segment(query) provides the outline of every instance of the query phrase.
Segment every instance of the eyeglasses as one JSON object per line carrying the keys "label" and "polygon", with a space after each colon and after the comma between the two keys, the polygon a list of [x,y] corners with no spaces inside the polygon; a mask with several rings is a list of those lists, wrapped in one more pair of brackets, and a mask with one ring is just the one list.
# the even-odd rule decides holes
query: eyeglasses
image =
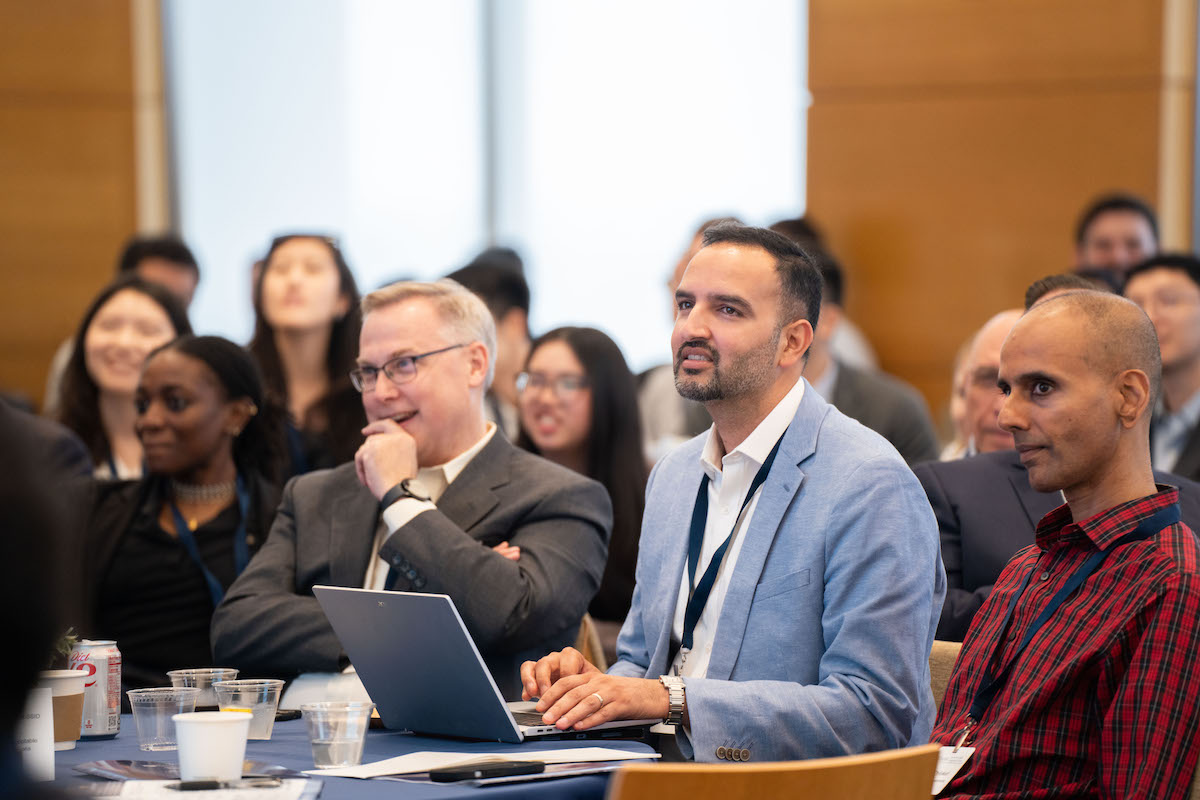
{"label": "eyeglasses", "polygon": [[589,387],[589,381],[587,377],[582,375],[564,374],[553,376],[538,372],[522,372],[517,376],[516,383],[518,391],[537,390],[550,387],[555,396],[561,398]]}
{"label": "eyeglasses", "polygon": [[406,383],[416,378],[418,360],[466,346],[464,342],[420,354],[399,356],[388,361],[380,367],[368,366],[359,367],[350,371],[349,376],[354,387],[361,392],[374,391],[380,371],[395,385]]}

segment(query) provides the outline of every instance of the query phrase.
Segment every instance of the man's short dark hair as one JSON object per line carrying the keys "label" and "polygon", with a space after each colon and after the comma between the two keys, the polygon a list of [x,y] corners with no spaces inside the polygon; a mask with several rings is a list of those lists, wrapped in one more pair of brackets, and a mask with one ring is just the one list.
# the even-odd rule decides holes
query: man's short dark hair
{"label": "man's short dark hair", "polygon": [[1030,284],[1025,293],[1024,300],[1024,308],[1027,312],[1032,306],[1050,292],[1064,290],[1085,290],[1113,292],[1111,285],[1100,279],[1073,273],[1060,273],[1041,278]]}
{"label": "man's short dark hair", "polygon": [[1126,286],[1137,274],[1157,269],[1174,269],[1184,272],[1195,283],[1200,287],[1200,261],[1194,255],[1182,253],[1159,253],[1141,262],[1130,269],[1125,278]]}
{"label": "man's short dark hair", "polygon": [[135,271],[142,261],[149,258],[159,258],[178,265],[193,272],[198,280],[200,272],[198,263],[191,250],[178,236],[169,234],[154,236],[135,236],[127,242],[118,261],[117,274]]}
{"label": "man's short dark hair", "polygon": [[1112,193],[1097,198],[1083,211],[1076,225],[1075,238],[1076,245],[1082,245],[1092,223],[1101,215],[1112,212],[1126,212],[1135,213],[1143,217],[1149,225],[1156,242],[1160,239],[1156,214],[1146,202],[1134,195],[1126,193]]}
{"label": "man's short dark hair", "polygon": [[522,272],[507,266],[500,266],[494,263],[472,263],[445,276],[460,284],[483,299],[498,324],[512,309],[520,309],[528,316],[530,308],[530,290]]}
{"label": "man's short dark hair", "polygon": [[800,246],[781,234],[770,230],[733,223],[721,223],[707,229],[704,234],[703,247],[726,243],[760,248],[775,258],[777,271],[782,289],[781,300],[781,323],[786,324],[801,319],[807,319],[815,330],[818,321],[822,296],[822,278],[814,261]]}

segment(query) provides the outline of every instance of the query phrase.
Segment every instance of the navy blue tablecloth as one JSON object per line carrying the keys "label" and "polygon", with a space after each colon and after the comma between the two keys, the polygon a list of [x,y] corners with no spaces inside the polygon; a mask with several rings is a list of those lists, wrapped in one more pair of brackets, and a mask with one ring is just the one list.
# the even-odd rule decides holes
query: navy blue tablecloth
{"label": "navy blue tablecloth", "polygon": [[[560,798],[602,800],[609,775],[599,774],[479,788],[447,785],[414,784],[391,781],[326,778],[320,800],[334,800],[375,797],[385,794],[399,798],[429,799],[462,798]],[[448,750],[467,753],[492,752],[512,752],[516,759],[522,751],[589,746],[610,747],[648,755],[654,752],[647,743],[609,740],[593,741],[545,742],[534,741],[521,745],[429,738],[381,730],[368,731],[363,757],[365,763],[423,750]],[[120,733],[116,739],[93,741],[81,740],[74,750],[56,753],[56,784],[77,786],[101,779],[81,775],[72,768],[77,764],[92,761],[117,759],[178,762],[175,751],[147,752],[139,750],[132,717],[123,714]],[[302,719],[276,723],[270,741],[248,741],[245,758],[299,770],[312,769],[313,763],[306,723]]]}

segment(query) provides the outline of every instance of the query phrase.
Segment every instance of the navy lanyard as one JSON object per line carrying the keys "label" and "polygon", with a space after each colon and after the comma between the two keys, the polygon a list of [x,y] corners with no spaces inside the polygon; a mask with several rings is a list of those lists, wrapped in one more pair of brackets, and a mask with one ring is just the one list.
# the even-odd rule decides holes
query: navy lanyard
{"label": "navy lanyard", "polygon": [[1165,528],[1180,521],[1180,509],[1177,503],[1161,509],[1141,522],[1135,530],[1122,537],[1106,549],[1093,553],[1071,576],[1052,598],[1027,631],[1003,668],[994,675],[993,670],[1017,604],[1037,567],[1036,563],[1027,574],[1010,602],[1000,629],[1001,633],[995,649],[989,658],[968,714],[969,720],[959,739],[959,745],[964,741],[973,724],[981,720],[994,698],[1007,681],[1013,666],[1033,637],[1065,601],[1100,565],[1108,555],[1124,544],[1151,538]]}
{"label": "navy lanyard", "polygon": [[692,648],[694,630],[711,593],[719,569],[740,520],[756,491],[765,481],[782,442],[781,436],[753,478],[730,533],[714,553],[706,570],[697,585],[695,578],[707,523],[709,478],[707,473],[703,476],[697,495],[691,522],[688,557],[689,588],[689,596],[685,611],[682,644],[684,651]]}
{"label": "navy lanyard", "polygon": [[[172,499],[170,504],[178,537],[190,557],[200,569],[205,579],[214,607],[220,604],[224,594],[224,589],[220,582],[203,561],[193,532]],[[249,506],[249,495],[240,473],[236,481],[236,491],[240,515],[240,520],[233,536],[235,575],[240,575],[249,562],[249,551],[247,539],[246,524]]]}

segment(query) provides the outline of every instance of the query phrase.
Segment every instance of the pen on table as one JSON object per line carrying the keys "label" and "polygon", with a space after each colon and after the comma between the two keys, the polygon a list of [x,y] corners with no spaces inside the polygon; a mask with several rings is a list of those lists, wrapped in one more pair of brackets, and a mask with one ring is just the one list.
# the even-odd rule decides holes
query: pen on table
{"label": "pen on table", "polygon": [[281,786],[281,780],[277,777],[262,777],[235,781],[199,780],[168,784],[167,788],[183,791],[195,791],[225,789],[258,788],[269,788]]}

